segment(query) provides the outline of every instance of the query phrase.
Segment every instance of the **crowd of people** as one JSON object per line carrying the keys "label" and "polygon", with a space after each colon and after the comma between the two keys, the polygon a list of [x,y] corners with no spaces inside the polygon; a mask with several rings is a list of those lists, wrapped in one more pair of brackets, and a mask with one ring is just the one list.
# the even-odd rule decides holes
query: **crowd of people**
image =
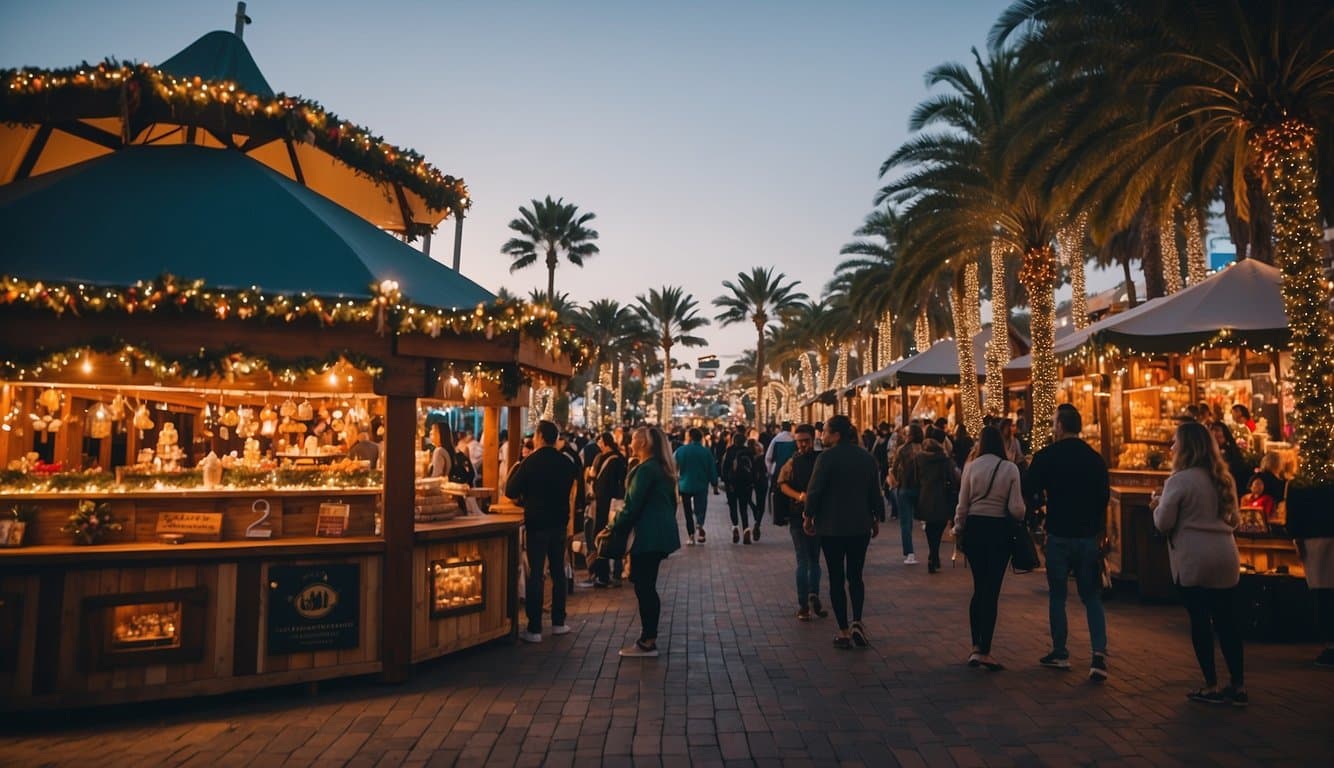
{"label": "crowd of people", "polygon": [[[1006,668],[992,651],[1002,585],[1018,540],[1040,531],[1049,597],[1050,650],[1036,664],[1061,671],[1072,668],[1066,605],[1070,577],[1084,606],[1089,638],[1088,678],[1096,683],[1108,679],[1109,634],[1103,604],[1106,511],[1110,493],[1109,472],[1100,454],[1081,438],[1082,414],[1068,404],[1057,410],[1048,446],[1029,455],[1025,421],[989,418],[975,440],[962,425],[916,420],[896,429],[885,423],[859,434],[847,416],[834,416],[823,424],[778,424],[765,431],[688,429],[668,433],[651,425],[588,436],[560,432],[552,422],[541,421],[505,483],[505,494],[523,505],[527,535],[526,627],[520,637],[541,643],[545,575],[552,575],[551,633],[565,634],[567,530],[577,530],[589,574],[580,585],[597,589],[619,586],[624,575],[633,585],[640,611],[640,636],[621,656],[656,657],[661,608],[657,584],[662,561],[683,546],[676,514],[678,502],[684,518],[684,546],[703,546],[710,495],[725,497],[733,546],[759,543],[765,514],[789,530],[795,558],[795,618],[802,622],[835,615],[837,649],[868,647],[871,637],[862,619],[867,591],[863,574],[870,542],[890,519],[898,521],[904,565],[916,565],[913,525],[925,528],[928,574],[941,571],[941,544],[948,530],[971,571],[973,590],[968,610],[971,645],[967,665],[994,672]],[[1152,501],[1154,524],[1168,540],[1172,573],[1190,617],[1191,637],[1205,684],[1188,695],[1202,703],[1247,705],[1241,628],[1235,607],[1240,562],[1233,534],[1243,505],[1265,506],[1283,493],[1283,470],[1269,455],[1255,468],[1246,466],[1226,423],[1189,417],[1178,428],[1172,450],[1172,475]],[[1230,676],[1221,686],[1213,658],[1216,639]],[[821,598],[821,578],[827,580],[828,607]]]}

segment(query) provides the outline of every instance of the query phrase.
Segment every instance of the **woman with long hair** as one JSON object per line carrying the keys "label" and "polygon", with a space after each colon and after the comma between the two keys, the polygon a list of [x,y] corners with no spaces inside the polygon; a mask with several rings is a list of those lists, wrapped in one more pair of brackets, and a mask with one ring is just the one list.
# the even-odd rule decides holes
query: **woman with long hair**
{"label": "woman with long hair", "polygon": [[656,657],[661,603],[656,584],[662,560],[682,547],[676,520],[677,494],[677,473],[668,439],[658,427],[642,427],[634,431],[630,449],[639,460],[628,476],[624,507],[608,527],[614,535],[627,535],[632,529],[635,537],[630,550],[630,577],[639,606],[641,632],[638,641],[618,652],[625,657]]}
{"label": "woman with long hair", "polygon": [[454,462],[455,451],[452,431],[444,423],[437,422],[432,425],[432,442],[434,446],[431,459],[430,472],[429,476],[448,478]]}
{"label": "woman with long hair", "polygon": [[920,424],[913,423],[908,426],[906,442],[898,449],[891,465],[889,481],[895,493],[905,565],[910,565],[918,563],[914,551],[912,526],[921,485],[916,469],[916,457],[921,452],[925,434]]}
{"label": "woman with long hair", "polygon": [[[595,442],[599,450],[589,470],[594,499],[594,518],[590,521],[593,535],[588,536],[588,546],[592,551],[594,535],[606,527],[611,518],[611,510],[614,502],[625,498],[627,466],[618,444],[610,432],[602,432]],[[590,567],[590,576],[585,585],[603,589],[620,580],[619,562],[602,558],[594,558]]]}
{"label": "woman with long hair", "polygon": [[732,527],[732,543],[751,544],[753,534],[750,521],[750,510],[753,502],[755,482],[754,477],[755,451],[747,443],[748,439],[744,430],[738,430],[732,436],[729,444],[723,455],[719,469],[719,476],[724,485]]}
{"label": "woman with long hair", "polygon": [[[1190,422],[1179,425],[1173,445],[1173,470],[1160,495],[1151,500],[1155,527],[1167,536],[1172,575],[1179,588],[1190,618],[1192,643],[1206,685],[1186,695],[1196,702],[1245,706],[1248,702],[1244,681],[1244,659],[1242,635],[1235,609],[1235,590],[1239,580],[1239,556],[1233,532],[1240,520],[1234,479],[1210,431],[1199,423]],[[1214,652],[1216,635],[1231,678],[1228,687],[1219,689]]]}
{"label": "woman with long hair", "polygon": [[[824,426],[824,449],[816,460],[807,490],[798,501],[806,504],[803,528],[808,535],[819,535],[828,574],[830,601],[839,625],[839,631],[833,641],[836,648],[869,647],[867,633],[861,622],[865,596],[863,571],[870,540],[879,534],[879,523],[885,515],[878,468],[874,457],[859,445],[856,431],[847,416],[835,415]],[[848,611],[849,597],[851,601],[851,622]]]}
{"label": "woman with long hair", "polygon": [[1231,430],[1225,422],[1215,421],[1208,427],[1223,461],[1234,481],[1234,489],[1237,498],[1245,494],[1250,477],[1253,473],[1253,468],[1245,458]]}
{"label": "woman with long hair", "polygon": [[974,590],[969,609],[972,650],[968,660],[969,666],[982,667],[992,672],[1005,669],[991,654],[1001,588],[1010,557],[1011,518],[1022,521],[1026,511],[1018,466],[1006,458],[1006,446],[1000,430],[993,425],[982,429],[976,448],[977,456],[968,462],[962,474],[953,530],[956,540],[961,537],[972,575]]}

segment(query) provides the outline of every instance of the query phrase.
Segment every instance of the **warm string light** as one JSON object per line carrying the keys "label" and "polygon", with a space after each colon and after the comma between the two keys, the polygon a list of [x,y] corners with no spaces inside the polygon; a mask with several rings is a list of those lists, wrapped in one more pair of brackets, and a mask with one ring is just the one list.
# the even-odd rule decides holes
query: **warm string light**
{"label": "warm string light", "polygon": [[1183,287],[1180,263],[1180,256],[1177,244],[1175,201],[1164,206],[1158,229],[1162,270],[1166,295],[1171,295],[1180,291]]}
{"label": "warm string light", "polygon": [[1071,309],[1072,321],[1076,329],[1082,329],[1089,324],[1087,304],[1086,271],[1086,263],[1083,245],[1087,229],[1087,214],[1079,213],[1071,225],[1064,228],[1058,234],[1058,246],[1062,256],[1065,260],[1070,274],[1072,290]]}
{"label": "warm string light", "polygon": [[812,352],[802,352],[800,358],[801,380],[807,397],[814,397],[817,393],[815,377],[811,361]]}
{"label": "warm string light", "polygon": [[992,335],[985,350],[985,381],[986,393],[985,400],[986,410],[989,414],[1002,416],[1007,412],[1002,369],[1010,357],[1009,340],[1009,311],[1006,281],[1007,273],[1006,246],[998,240],[993,240],[990,247],[992,279],[991,288],[992,320]]}
{"label": "warm string light", "polygon": [[968,328],[969,316],[968,304],[974,298],[952,291],[953,303],[953,319],[959,370],[959,381],[958,396],[959,410],[956,416],[962,420],[970,434],[980,434],[983,422],[980,404],[973,345],[971,335]]}
{"label": "warm string light", "polygon": [[[838,350],[838,358],[833,378],[830,387],[840,390],[846,389],[848,382],[848,359],[851,353],[851,347],[845,344]],[[841,393],[839,399],[842,400]]]}
{"label": "warm string light", "polygon": [[276,358],[256,356],[233,350],[215,353],[202,350],[196,354],[177,357],[167,357],[137,345],[115,342],[106,345],[77,347],[26,361],[11,358],[0,362],[0,380],[37,381],[53,378],[69,379],[75,368],[82,375],[92,375],[94,368],[91,357],[94,353],[113,359],[125,375],[132,376],[142,370],[150,372],[157,383],[180,379],[216,378],[227,381],[265,373],[273,380],[290,384],[302,378],[311,379],[322,376],[333,376],[335,368],[346,365],[361,371],[374,380],[384,373],[383,363],[367,357],[343,353],[320,359],[310,358],[285,360]]}
{"label": "warm string light", "polygon": [[1188,281],[1190,285],[1194,285],[1206,279],[1208,274],[1208,266],[1206,258],[1206,247],[1201,220],[1202,212],[1195,206],[1188,206],[1184,212],[1186,234]]}
{"label": "warm string light", "polygon": [[972,260],[965,265],[964,274],[964,308],[966,315],[966,329],[969,341],[981,331],[980,288],[979,266],[976,260]]}
{"label": "warm string light", "polygon": [[880,367],[886,366],[892,358],[894,327],[892,312],[885,311],[879,318],[877,330],[877,362]]}
{"label": "warm string light", "polygon": [[931,340],[929,324],[925,306],[919,312],[915,322],[914,331],[914,341],[916,349],[918,353],[925,352],[931,345]]}
{"label": "warm string light", "polygon": [[1261,131],[1252,138],[1252,149],[1259,157],[1265,181],[1264,190],[1273,215],[1275,251],[1282,270],[1282,292],[1291,334],[1292,373],[1295,437],[1300,449],[1298,480],[1316,484],[1334,484],[1334,354],[1330,347],[1334,327],[1329,306],[1329,292],[1321,258],[1321,213],[1317,197],[1316,150],[1316,130],[1301,121],[1290,119],[1279,125]]}
{"label": "warm string light", "polygon": [[[1051,246],[1031,247],[1025,251],[1019,277],[1028,293],[1031,311],[1032,365],[1032,391],[1033,411],[1030,422],[1034,425],[1050,424],[1055,412],[1059,371],[1054,353],[1054,290],[1057,280],[1055,255]],[[1050,441],[1046,429],[1034,428],[1032,432],[1033,451],[1039,450]]]}
{"label": "warm string light", "polygon": [[[52,114],[52,105],[78,104],[79,95],[118,91],[131,114],[138,110],[167,112],[179,124],[228,122],[246,135],[271,134],[314,145],[377,181],[395,183],[421,197],[430,209],[455,213],[471,207],[466,184],[460,179],[443,173],[416,151],[391,145],[366,128],[352,124],[311,100],[280,94],[270,98],[247,92],[234,81],[208,81],[198,77],[178,77],[146,64],[130,65],[108,60],[99,64],[56,70],[25,69],[0,71],[9,117],[25,123],[48,123],[59,117]],[[72,115],[76,118],[104,116],[94,111],[102,99],[88,98],[89,113]],[[127,143],[135,137],[123,136]]]}

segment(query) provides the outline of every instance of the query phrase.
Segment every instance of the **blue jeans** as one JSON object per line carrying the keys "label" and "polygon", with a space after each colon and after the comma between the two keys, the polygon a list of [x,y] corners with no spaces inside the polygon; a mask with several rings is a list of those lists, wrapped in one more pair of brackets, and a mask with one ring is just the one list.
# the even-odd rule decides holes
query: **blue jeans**
{"label": "blue jeans", "polygon": [[820,537],[806,535],[799,523],[789,526],[796,556],[796,578],[797,600],[799,608],[805,608],[810,595],[818,595],[821,577],[820,556]]}
{"label": "blue jeans", "polygon": [[904,556],[914,553],[912,527],[914,520],[914,514],[918,496],[918,489],[896,489],[898,504],[898,511],[902,542]]}
{"label": "blue jeans", "polygon": [[681,500],[687,533],[693,537],[696,526],[702,531],[704,526],[708,496],[708,491],[707,487],[703,490],[691,493],[681,492]]}
{"label": "blue jeans", "polygon": [[1075,574],[1078,593],[1085,607],[1092,649],[1093,653],[1105,653],[1107,648],[1106,621],[1101,596],[1102,589],[1098,543],[1096,538],[1071,538],[1048,535],[1046,546],[1046,562],[1049,591],[1049,617],[1053,651],[1059,654],[1067,653],[1066,643],[1068,632],[1066,612],[1067,582],[1070,572]]}

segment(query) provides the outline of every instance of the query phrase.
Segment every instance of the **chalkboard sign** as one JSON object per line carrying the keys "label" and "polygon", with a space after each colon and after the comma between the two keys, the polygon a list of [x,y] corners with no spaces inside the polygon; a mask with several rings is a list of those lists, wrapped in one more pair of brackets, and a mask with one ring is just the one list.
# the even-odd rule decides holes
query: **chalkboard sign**
{"label": "chalkboard sign", "polygon": [[360,626],[360,567],[355,564],[318,564],[301,566],[275,565],[269,568],[269,587],[267,621],[267,654],[274,655],[312,651],[356,648],[359,644]]}

